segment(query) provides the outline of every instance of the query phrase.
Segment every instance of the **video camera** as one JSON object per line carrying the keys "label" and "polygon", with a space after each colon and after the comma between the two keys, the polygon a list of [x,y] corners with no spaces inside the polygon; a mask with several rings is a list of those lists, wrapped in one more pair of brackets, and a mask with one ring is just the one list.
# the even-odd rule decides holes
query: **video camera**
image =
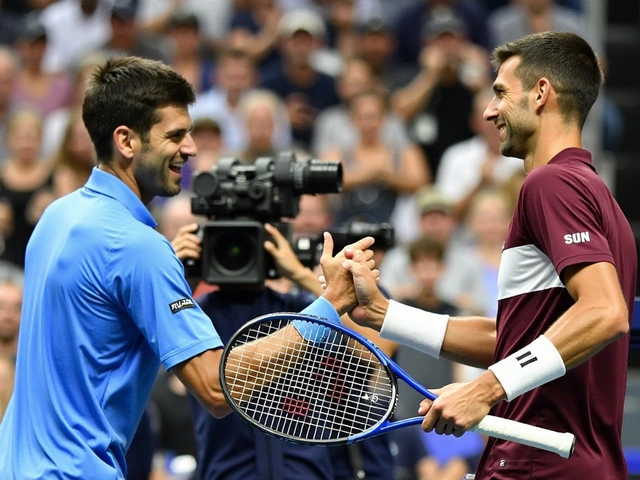
{"label": "video camera", "polygon": [[264,223],[269,222],[279,229],[287,239],[291,241],[290,225],[281,219],[295,217],[299,212],[300,195],[305,194],[339,193],[342,188],[342,165],[338,162],[330,162],[311,159],[299,160],[291,153],[283,153],[275,157],[259,157],[254,164],[244,164],[234,158],[223,158],[211,170],[196,174],[193,181],[194,195],[191,202],[192,214],[208,216],[209,220],[200,226],[199,233],[202,237],[202,256],[200,262],[192,260],[184,263],[189,272],[199,271],[201,277],[208,283],[219,285],[235,285],[262,284],[266,278],[276,278],[277,274],[273,258],[264,249],[263,245],[268,236],[264,230]]}
{"label": "video camera", "polygon": [[[365,237],[370,236],[374,238],[374,243],[371,249],[386,251],[392,248],[395,243],[395,231],[393,226],[388,223],[372,223],[355,221],[346,226],[329,229],[327,230],[332,236],[334,243],[333,254],[339,252],[345,247]],[[323,239],[321,235],[316,237],[305,237],[297,238],[293,245],[294,250],[297,256],[303,265],[309,268],[315,267],[319,262],[323,247]]]}

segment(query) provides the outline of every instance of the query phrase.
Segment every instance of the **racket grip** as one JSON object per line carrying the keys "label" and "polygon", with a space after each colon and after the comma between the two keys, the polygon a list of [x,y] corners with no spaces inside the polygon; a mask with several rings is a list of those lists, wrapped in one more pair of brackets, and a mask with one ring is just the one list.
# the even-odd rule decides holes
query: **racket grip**
{"label": "racket grip", "polygon": [[511,441],[553,452],[564,458],[569,458],[573,453],[576,439],[574,435],[568,432],[562,433],[490,415],[488,415],[474,427],[470,430],[478,433],[505,440]]}

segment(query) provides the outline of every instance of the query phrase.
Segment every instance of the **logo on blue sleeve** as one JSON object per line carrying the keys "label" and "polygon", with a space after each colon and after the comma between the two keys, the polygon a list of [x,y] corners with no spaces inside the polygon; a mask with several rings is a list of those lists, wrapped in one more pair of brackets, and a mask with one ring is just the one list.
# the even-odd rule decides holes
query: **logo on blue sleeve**
{"label": "logo on blue sleeve", "polygon": [[184,309],[189,308],[195,308],[195,305],[193,300],[189,298],[184,298],[179,300],[178,300],[169,304],[172,314],[174,314]]}

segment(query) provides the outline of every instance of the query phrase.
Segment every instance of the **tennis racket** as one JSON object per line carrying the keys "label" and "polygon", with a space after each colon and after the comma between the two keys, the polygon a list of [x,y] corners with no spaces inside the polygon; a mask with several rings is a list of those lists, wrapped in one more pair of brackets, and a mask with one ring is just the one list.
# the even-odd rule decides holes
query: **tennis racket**
{"label": "tennis racket", "polygon": [[[395,429],[423,422],[422,416],[390,422],[397,403],[398,377],[430,400],[438,397],[414,380],[369,340],[342,325],[314,316],[289,313],[276,313],[262,316],[248,322],[235,332],[223,350],[220,368],[221,386],[231,408],[250,424],[270,435],[297,443],[333,445],[348,444]],[[471,430],[482,434],[547,450],[566,458],[572,456],[576,437],[570,433],[561,433],[489,415]]]}

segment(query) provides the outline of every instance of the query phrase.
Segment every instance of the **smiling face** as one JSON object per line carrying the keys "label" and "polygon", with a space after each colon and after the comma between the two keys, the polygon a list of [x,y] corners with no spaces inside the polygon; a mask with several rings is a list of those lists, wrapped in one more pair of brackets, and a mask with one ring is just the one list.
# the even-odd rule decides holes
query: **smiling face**
{"label": "smiling face", "polygon": [[135,177],[143,202],[147,203],[156,196],[170,197],[178,194],[181,189],[181,170],[188,158],[197,154],[197,149],[190,133],[192,125],[187,109],[169,106],[159,109],[160,121],[152,126],[148,136],[148,142],[142,142],[134,164]]}
{"label": "smiling face", "polygon": [[514,56],[505,61],[500,68],[496,79],[493,85],[494,97],[484,112],[484,119],[493,122],[500,133],[500,151],[503,155],[525,159],[527,154],[531,152],[536,130],[529,101],[529,92],[523,91],[521,82],[514,72],[520,62],[519,57]]}

